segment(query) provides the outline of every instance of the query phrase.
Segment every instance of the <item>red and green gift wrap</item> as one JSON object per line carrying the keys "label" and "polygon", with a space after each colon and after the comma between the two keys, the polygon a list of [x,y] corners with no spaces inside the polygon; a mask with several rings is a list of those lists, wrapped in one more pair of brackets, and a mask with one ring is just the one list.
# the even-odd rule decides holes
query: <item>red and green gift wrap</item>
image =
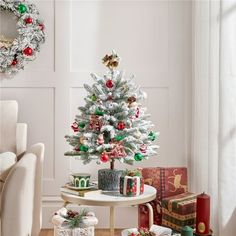
{"label": "red and green gift wrap", "polygon": [[181,231],[181,229],[185,226],[195,227],[196,215],[196,199],[197,195],[192,193],[187,192],[187,193],[180,194],[178,195],[163,199],[162,202],[162,225],[165,226],[169,227],[177,231]]}
{"label": "red and green gift wrap", "polygon": [[[154,224],[161,225],[162,217],[162,211],[161,202],[164,198],[177,195],[183,193],[187,192],[187,167],[169,167],[165,168],[159,167],[150,167],[148,168],[143,168],[142,175],[144,179],[144,183],[153,186],[157,191],[157,196],[155,200],[149,202],[153,208],[154,218]],[[148,210],[145,205],[139,205],[139,227],[143,227],[148,228],[149,224]]]}
{"label": "red and green gift wrap", "polygon": [[120,177],[120,193],[125,196],[137,196],[143,194],[144,190],[144,182],[142,177],[136,176],[124,176]]}

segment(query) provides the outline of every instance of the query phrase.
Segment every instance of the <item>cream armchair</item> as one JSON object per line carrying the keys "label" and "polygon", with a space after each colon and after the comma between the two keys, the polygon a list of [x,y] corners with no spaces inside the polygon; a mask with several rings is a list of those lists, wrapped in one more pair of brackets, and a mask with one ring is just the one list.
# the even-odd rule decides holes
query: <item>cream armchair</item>
{"label": "cream armchair", "polygon": [[16,101],[0,101],[0,155],[4,156],[7,152],[16,153],[17,161],[9,171],[6,178],[2,184],[2,189],[0,193],[0,219],[1,223],[0,236],[38,236],[41,228],[41,193],[42,171],[44,152],[44,145],[40,143],[33,145],[26,151],[27,143],[27,124],[17,123],[18,105]]}

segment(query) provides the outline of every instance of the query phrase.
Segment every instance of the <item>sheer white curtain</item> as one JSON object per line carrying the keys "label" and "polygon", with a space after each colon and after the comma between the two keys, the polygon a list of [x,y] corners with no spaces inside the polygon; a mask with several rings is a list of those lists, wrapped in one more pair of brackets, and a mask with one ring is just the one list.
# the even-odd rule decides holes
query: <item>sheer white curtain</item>
{"label": "sheer white curtain", "polygon": [[221,236],[236,236],[236,0],[232,1],[212,1],[208,0],[200,1],[193,1],[193,91],[192,136],[192,153],[190,161],[191,185],[192,190],[199,192],[203,191],[208,192],[211,196],[211,225],[214,231],[214,235]]}

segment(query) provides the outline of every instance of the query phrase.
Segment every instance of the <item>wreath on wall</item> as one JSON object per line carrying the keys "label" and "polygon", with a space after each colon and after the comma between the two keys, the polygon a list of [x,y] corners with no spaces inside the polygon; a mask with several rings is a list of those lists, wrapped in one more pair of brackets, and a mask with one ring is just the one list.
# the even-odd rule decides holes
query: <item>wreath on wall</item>
{"label": "wreath on wall", "polygon": [[18,34],[17,38],[13,39],[9,39],[4,36],[0,36],[0,72],[8,74],[16,74],[19,70],[24,69],[24,66],[30,61],[34,60],[40,50],[40,46],[45,42],[44,24],[39,18],[39,12],[34,4],[25,1],[13,0],[0,0],[0,11],[8,11],[14,14],[17,20],[17,28]]}

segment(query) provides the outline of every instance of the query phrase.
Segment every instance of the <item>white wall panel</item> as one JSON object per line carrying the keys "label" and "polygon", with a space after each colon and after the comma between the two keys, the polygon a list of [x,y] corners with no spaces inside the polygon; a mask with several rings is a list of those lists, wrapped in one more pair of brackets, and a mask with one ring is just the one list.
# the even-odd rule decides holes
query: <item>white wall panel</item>
{"label": "white wall panel", "polygon": [[71,52],[70,59],[72,72],[84,71],[88,72],[93,71],[101,72],[105,69],[101,64],[101,55],[105,55],[109,50],[115,49],[123,57],[121,68],[125,68],[128,74],[134,73],[137,77],[137,82],[142,85],[151,86],[168,83],[168,26],[168,2],[158,1],[72,1],[71,10]]}
{"label": "white wall panel", "polygon": [[47,146],[45,153],[44,170],[44,179],[50,179],[54,178],[54,140],[54,88],[1,88],[1,93],[0,100],[17,100],[19,105],[19,116],[18,120],[23,123],[27,123],[28,127],[28,147],[38,142],[44,142]]}
{"label": "white wall panel", "polygon": [[[102,75],[106,69],[101,63],[101,58],[115,48],[122,58],[120,69],[125,69],[127,76],[134,74],[136,82],[148,93],[148,98],[145,102],[153,122],[161,133],[159,143],[160,147],[158,156],[141,163],[142,166],[176,166],[187,165],[190,131],[189,127],[191,110],[190,104],[191,86],[191,1],[121,1],[116,1],[50,0],[33,0],[37,5],[45,21],[47,37],[39,57],[11,80],[5,79],[4,75],[0,75],[0,99],[15,99],[19,101],[20,121],[29,123],[29,144],[41,141],[45,143],[46,149],[43,188],[43,223],[44,227],[51,227],[50,220],[51,215],[61,204],[59,192],[59,187],[65,183],[70,172],[84,170],[92,173],[94,179],[97,175],[97,170],[108,165],[98,166],[94,163],[84,166],[81,162],[64,156],[69,147],[63,136],[71,132],[70,126],[77,112],[77,107],[85,103],[83,99],[86,93],[82,86],[85,83],[92,83],[90,76],[91,71]],[[133,227],[137,223],[136,208],[122,208],[117,211],[116,227]],[[99,227],[108,227],[108,212],[106,208],[93,208],[100,219]],[[128,166],[117,163],[117,168],[125,168]]]}

